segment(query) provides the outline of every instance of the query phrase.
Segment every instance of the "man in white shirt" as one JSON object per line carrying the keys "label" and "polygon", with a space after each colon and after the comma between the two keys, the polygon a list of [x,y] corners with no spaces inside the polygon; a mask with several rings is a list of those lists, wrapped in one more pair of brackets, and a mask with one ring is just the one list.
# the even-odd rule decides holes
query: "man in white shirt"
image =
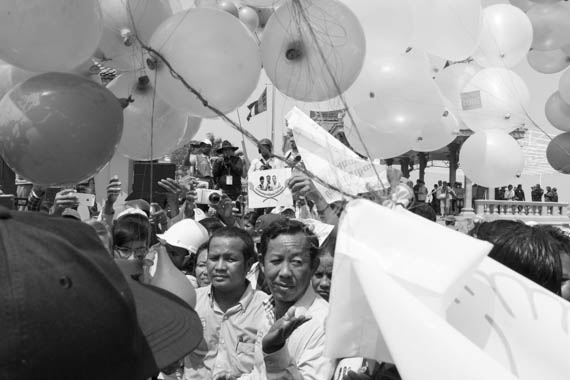
{"label": "man in white shirt", "polygon": [[512,185],[510,184],[509,184],[507,189],[505,192],[504,199],[506,200],[513,201],[515,198],[515,192]]}
{"label": "man in white shirt", "polygon": [[268,298],[267,294],[253,288],[247,280],[246,275],[255,257],[253,240],[245,230],[235,227],[224,227],[215,231],[209,241],[206,264],[210,285],[198,289],[196,308],[203,325],[205,346],[201,352],[197,350],[185,359],[184,380],[219,379],[231,379],[253,371],[254,355],[254,346],[259,333],[259,328],[264,326],[263,321],[265,312],[263,302]]}
{"label": "man in white shirt", "polygon": [[190,149],[185,160],[185,165],[190,168],[189,174],[208,184],[208,188],[213,188],[213,183],[212,164],[210,155],[212,147],[212,143],[208,138],[199,143],[198,147],[194,146],[195,150],[192,154]]}
{"label": "man in white shirt", "polygon": [[279,160],[273,156],[273,145],[271,140],[265,138],[259,141],[258,150],[261,156],[253,160],[249,169],[249,173],[256,171],[266,170],[271,169],[277,169],[286,167],[283,161]]}
{"label": "man in white shirt", "polygon": [[311,279],[319,264],[317,237],[300,221],[286,219],[273,222],[263,232],[260,245],[260,263],[272,296],[264,302],[266,315],[263,322],[265,326],[260,329],[255,346],[254,369],[251,374],[240,377],[240,379],[294,379],[329,380],[332,376],[334,362],[324,356],[325,340],[325,321],[328,314],[328,303],[314,291],[311,285]]}

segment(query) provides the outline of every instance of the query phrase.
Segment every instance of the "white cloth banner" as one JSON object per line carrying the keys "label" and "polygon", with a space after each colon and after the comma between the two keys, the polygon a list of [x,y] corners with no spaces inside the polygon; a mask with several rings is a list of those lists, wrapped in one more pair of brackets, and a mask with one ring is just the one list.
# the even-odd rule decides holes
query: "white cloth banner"
{"label": "white cloth banner", "polygon": [[[376,190],[381,189],[374,167],[378,173],[385,188],[390,186],[387,180],[385,167],[360,158],[357,154],[343,144],[295,106],[287,115],[286,119],[289,127],[293,132],[295,142],[306,168],[328,184],[332,185],[353,196],[370,191],[369,187]],[[318,189],[329,204],[344,198],[342,194],[316,183]]]}
{"label": "white cloth banner", "polygon": [[364,200],[357,200],[348,205],[340,221],[336,248],[327,332],[327,356],[337,358],[357,356],[395,363],[404,380],[509,379],[569,379],[570,365],[567,355],[570,350],[570,303],[487,257],[491,245],[426,220],[405,210],[392,210]]}

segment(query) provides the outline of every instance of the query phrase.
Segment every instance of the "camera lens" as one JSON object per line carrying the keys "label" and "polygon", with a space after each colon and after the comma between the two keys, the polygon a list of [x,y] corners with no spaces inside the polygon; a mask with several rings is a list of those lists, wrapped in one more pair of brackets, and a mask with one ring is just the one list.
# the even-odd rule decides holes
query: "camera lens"
{"label": "camera lens", "polygon": [[216,193],[212,193],[212,195],[211,193],[208,199],[211,204],[216,204],[220,202],[221,198],[220,194]]}

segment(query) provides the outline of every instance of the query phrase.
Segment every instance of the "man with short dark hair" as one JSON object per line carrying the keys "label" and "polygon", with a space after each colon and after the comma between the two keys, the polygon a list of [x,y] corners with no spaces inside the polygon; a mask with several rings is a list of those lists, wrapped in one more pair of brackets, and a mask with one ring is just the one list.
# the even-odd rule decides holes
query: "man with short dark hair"
{"label": "man with short dark hair", "polygon": [[197,289],[197,299],[196,310],[201,318],[204,329],[204,339],[208,351],[200,353],[194,352],[185,359],[185,379],[230,379],[249,373],[253,370],[254,345],[265,314],[263,302],[268,297],[265,293],[253,289],[246,279],[246,275],[255,258],[254,243],[247,231],[234,227],[224,227],[215,231],[209,241],[206,266],[211,285]]}
{"label": "man with short dark hair", "polygon": [[541,202],[543,197],[544,191],[540,186],[540,184],[535,185],[537,186],[532,187],[531,193],[531,197],[532,201],[539,202]]}
{"label": "man with short dark hair", "polygon": [[258,151],[261,156],[253,160],[249,169],[250,173],[254,171],[261,171],[271,169],[285,168],[285,164],[281,161],[274,157],[273,152],[273,144],[270,140],[265,138],[260,140],[258,146]]}
{"label": "man with short dark hair", "polygon": [[524,191],[522,187],[522,184],[518,184],[517,188],[513,191],[515,191],[515,200],[518,201],[525,201],[525,195]]}
{"label": "man with short dark hair", "polygon": [[475,226],[470,235],[493,244],[493,248],[489,254],[490,257],[550,291],[560,295],[562,271],[560,256],[560,245],[549,233],[542,228],[529,226],[521,222],[506,220],[498,220],[490,222],[484,222]]}
{"label": "man with short dark hair", "polygon": [[325,320],[328,314],[328,303],[315,292],[311,285],[311,279],[319,265],[317,237],[300,221],[285,219],[272,222],[262,233],[260,247],[260,260],[267,283],[272,295],[265,303],[266,310],[265,327],[261,329],[262,334],[255,347],[255,368],[249,379],[299,379],[330,380],[333,369],[333,361],[324,356],[325,338]]}
{"label": "man with short dark hair", "polygon": [[547,233],[558,243],[562,269],[561,288],[561,296],[568,301],[570,301],[570,234],[569,234],[560,228],[550,225],[538,225],[533,228],[539,229]]}
{"label": "man with short dark hair", "polygon": [[[258,146],[259,157],[253,160],[247,174],[250,179],[258,175],[263,175],[263,173],[256,173],[258,172],[273,169],[285,168],[286,166],[284,162],[274,157],[273,152],[273,144],[271,140],[264,138],[259,141]],[[264,181],[259,181],[264,182],[262,191],[272,191],[274,188],[271,182],[271,175],[265,175]],[[258,216],[271,212],[272,208],[257,208],[256,212]]]}
{"label": "man with short dark hair", "polygon": [[259,189],[263,191],[265,191],[266,187],[266,185],[264,181],[265,181],[265,177],[264,176],[260,176],[259,179]]}

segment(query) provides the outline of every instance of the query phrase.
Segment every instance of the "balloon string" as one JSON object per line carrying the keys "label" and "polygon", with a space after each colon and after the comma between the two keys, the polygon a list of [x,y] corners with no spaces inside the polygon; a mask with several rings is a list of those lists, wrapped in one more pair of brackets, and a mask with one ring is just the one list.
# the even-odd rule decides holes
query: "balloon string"
{"label": "balloon string", "polygon": [[[203,106],[210,110],[223,120],[231,127],[241,133],[251,141],[255,146],[259,145],[259,140],[250,132],[239,125],[218,109],[210,105],[206,99],[202,95],[202,94],[189,84],[184,77],[179,74],[172,66],[170,62],[160,53],[156,50],[139,40],[139,42],[143,49],[147,50],[151,55],[161,60],[168,68],[170,73],[175,79],[179,81],[194,95],[199,99]],[[357,199],[360,197],[348,193],[336,186],[330,184],[307,169],[300,166],[295,166],[295,168],[319,184],[341,194],[345,197],[353,199]],[[287,164],[291,164],[293,163],[282,156],[274,154],[275,158]],[[383,186],[382,181],[380,182]]]}
{"label": "balloon string", "polygon": [[153,93],[152,100],[151,116],[150,125],[150,181],[149,198],[151,204],[153,201],[153,183],[154,179],[153,174],[154,147],[154,128],[155,106],[156,95],[157,81],[158,75],[154,75]]}
{"label": "balloon string", "polygon": [[[353,116],[343,95],[343,91],[341,89],[329,64],[315,33],[314,29],[307,16],[304,8],[300,0],[292,0],[293,4],[298,8],[300,14],[307,26],[312,39],[316,47],[320,57],[334,86],[338,96],[340,99],[353,126],[359,140],[364,149],[366,155],[372,164],[373,160],[372,157],[366,143],[365,143]],[[385,190],[384,185],[377,170],[375,165],[372,165],[375,175],[383,190]]]}

